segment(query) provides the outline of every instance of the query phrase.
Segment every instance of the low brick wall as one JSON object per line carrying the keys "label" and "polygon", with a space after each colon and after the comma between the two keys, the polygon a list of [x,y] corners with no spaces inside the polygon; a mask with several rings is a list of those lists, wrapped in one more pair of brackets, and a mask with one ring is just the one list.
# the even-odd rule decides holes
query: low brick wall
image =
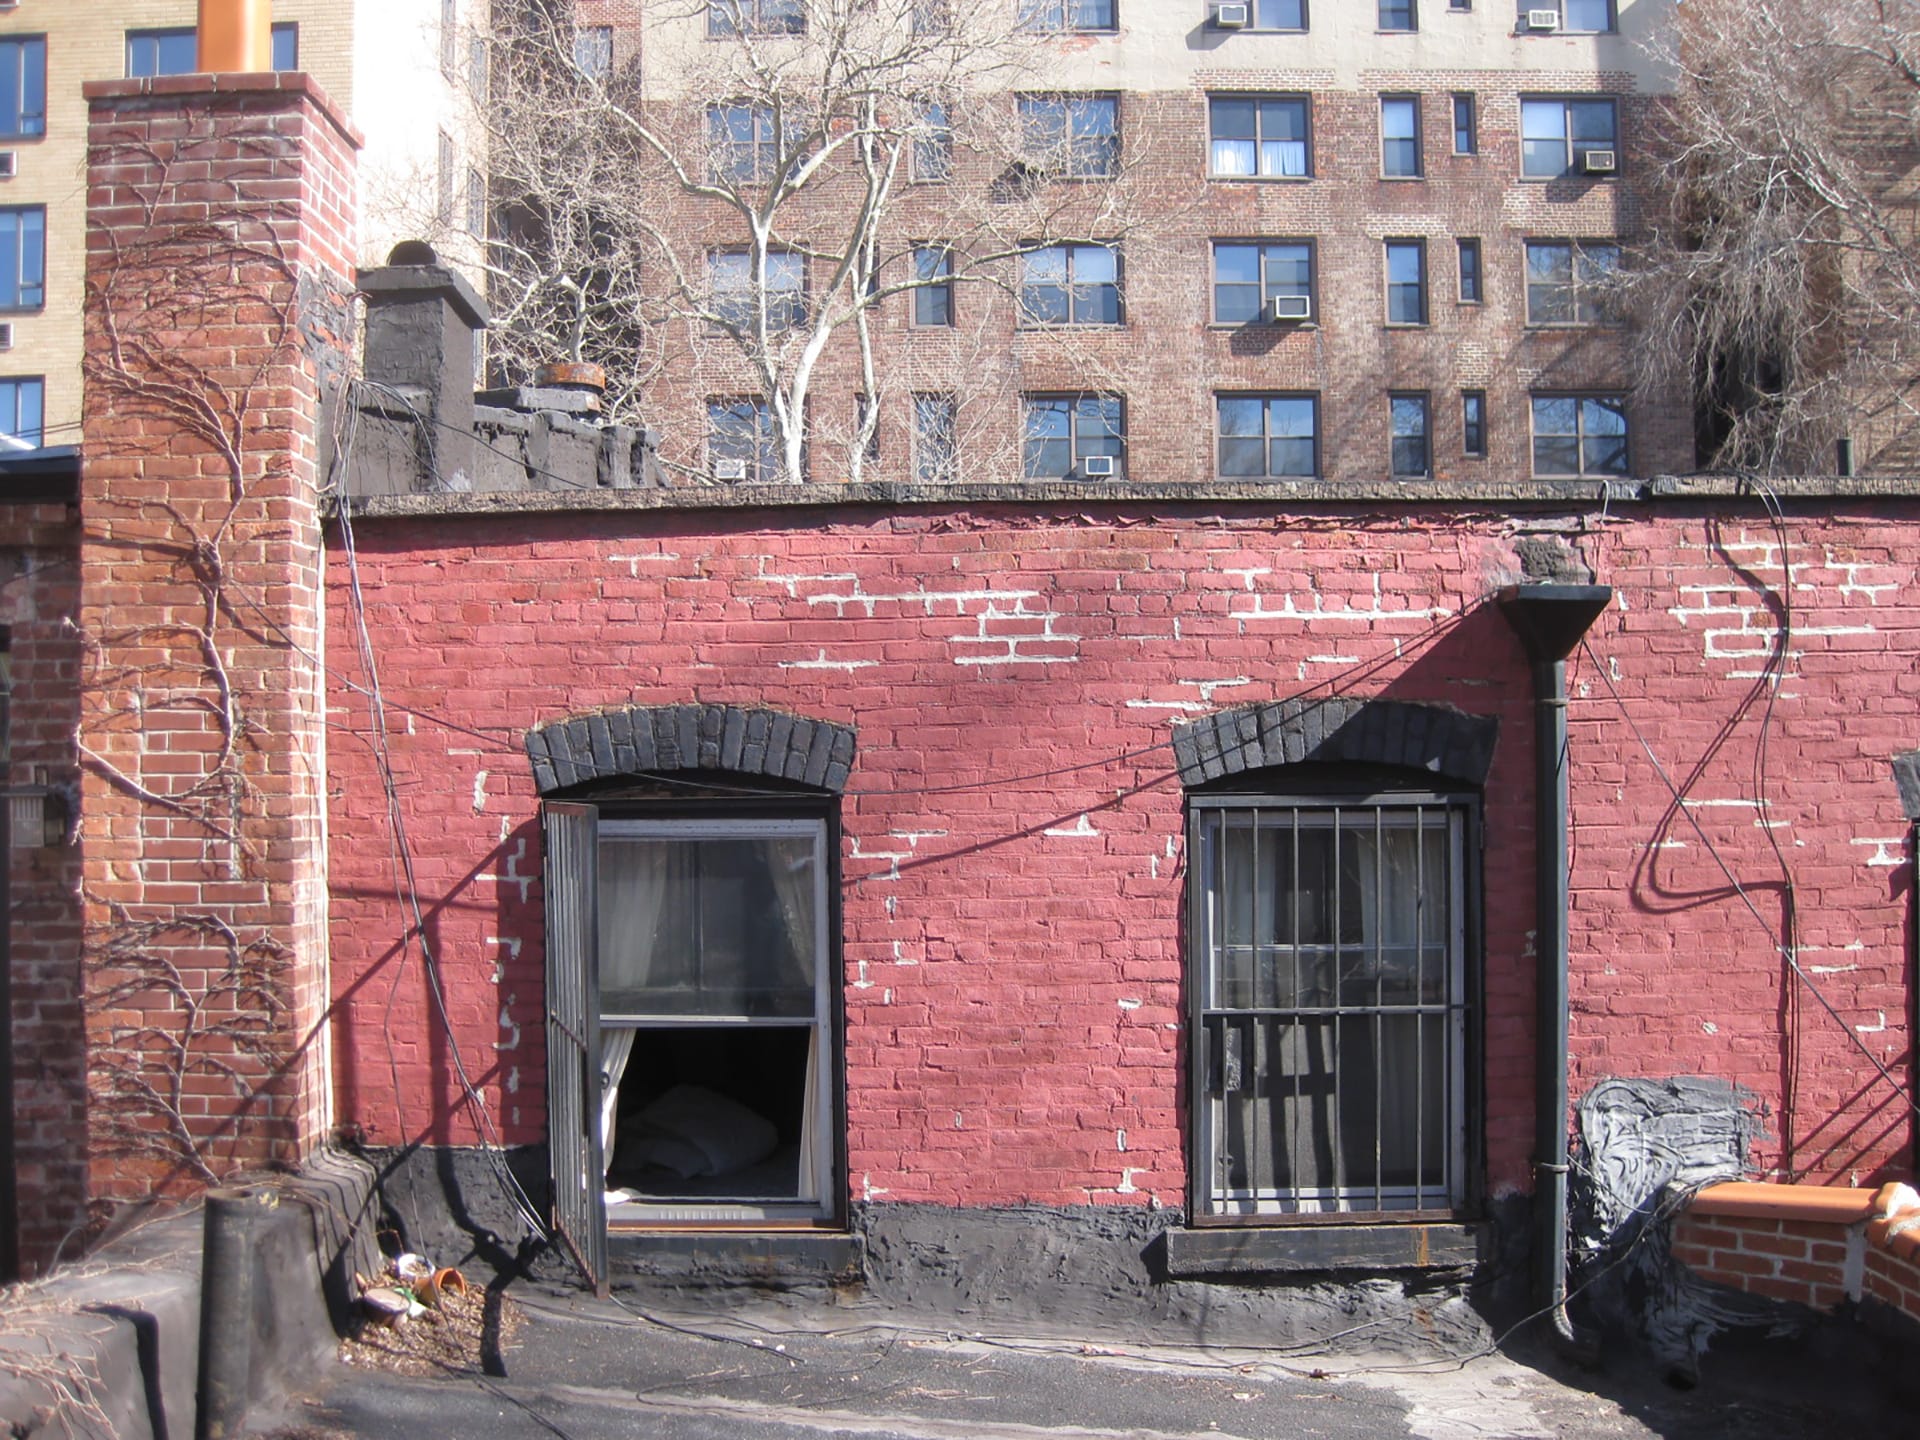
{"label": "low brick wall", "polygon": [[1905,1184],[1887,1184],[1874,1191],[1817,1186],[1730,1182],[1701,1189],[1675,1223],[1672,1254],[1702,1278],[1727,1287],[1824,1311],[1865,1300],[1881,1303],[1920,1325],[1920,1195]]}

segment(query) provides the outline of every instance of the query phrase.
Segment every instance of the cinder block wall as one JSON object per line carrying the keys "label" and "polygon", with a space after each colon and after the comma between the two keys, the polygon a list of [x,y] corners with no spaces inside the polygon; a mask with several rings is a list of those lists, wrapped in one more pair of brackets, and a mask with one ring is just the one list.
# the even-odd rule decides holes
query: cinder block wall
{"label": "cinder block wall", "polygon": [[351,246],[355,134],[307,75],[194,77],[90,85],[86,450],[82,487],[83,877],[92,1098],[88,1154],[94,1193],[117,1197],[302,1157],[323,1133],[328,1111],[322,1015],[327,999],[323,788],[326,756],[319,665],[322,563],[318,509],[322,374],[339,363]]}

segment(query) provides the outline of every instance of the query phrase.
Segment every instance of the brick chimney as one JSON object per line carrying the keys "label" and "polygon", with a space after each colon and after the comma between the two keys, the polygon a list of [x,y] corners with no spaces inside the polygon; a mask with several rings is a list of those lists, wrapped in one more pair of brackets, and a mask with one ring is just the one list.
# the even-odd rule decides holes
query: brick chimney
{"label": "brick chimney", "polygon": [[91,1183],[95,1195],[126,1196],[302,1159],[325,1134],[330,1115],[323,1019],[327,1005],[321,493],[325,390],[346,366],[357,135],[309,76],[233,73],[90,84],[80,619],[87,650],[79,728],[84,767],[79,830],[85,891]]}

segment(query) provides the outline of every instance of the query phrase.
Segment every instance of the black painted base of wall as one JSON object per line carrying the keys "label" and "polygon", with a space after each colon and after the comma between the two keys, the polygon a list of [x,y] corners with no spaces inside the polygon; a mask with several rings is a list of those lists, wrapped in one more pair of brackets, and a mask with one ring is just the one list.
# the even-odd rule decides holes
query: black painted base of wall
{"label": "black painted base of wall", "polygon": [[[1306,1226],[1270,1229],[1188,1229],[1180,1212],[1132,1207],[953,1207],[894,1203],[854,1205],[851,1232],[614,1232],[609,1243],[614,1288],[674,1308],[723,1308],[773,1296],[792,1304],[871,1305],[908,1319],[967,1322],[970,1328],[1119,1336],[1167,1343],[1391,1349],[1455,1354],[1485,1345],[1499,1321],[1521,1314],[1526,1292],[1527,1198],[1510,1196],[1474,1226]],[[562,1248],[543,1245],[517,1215],[491,1163],[477,1150],[424,1148],[375,1154],[388,1241],[445,1262],[561,1287],[582,1283]],[[545,1148],[528,1146],[503,1158],[543,1215],[546,1207]]]}

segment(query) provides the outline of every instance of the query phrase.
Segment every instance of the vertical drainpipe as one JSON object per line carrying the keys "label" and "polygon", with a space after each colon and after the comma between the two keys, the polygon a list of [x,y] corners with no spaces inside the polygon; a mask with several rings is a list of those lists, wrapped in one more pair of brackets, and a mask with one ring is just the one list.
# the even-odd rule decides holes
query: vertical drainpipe
{"label": "vertical drainpipe", "polygon": [[1565,1311],[1567,1263],[1569,1062],[1569,907],[1567,869],[1569,818],[1565,660],[1612,598],[1610,586],[1529,583],[1505,588],[1498,594],[1499,606],[1524,647],[1531,665],[1534,698],[1536,902],[1536,1096],[1534,1255],[1535,1309],[1550,1314],[1556,1336],[1585,1354],[1592,1348],[1574,1333]]}
{"label": "vertical drainpipe", "polygon": [[[1920,749],[1892,754],[1890,763],[1903,814],[1909,823],[1908,840],[1907,969],[1909,1035],[1920,1034]],[[1908,1119],[1910,1163],[1920,1172],[1920,1118],[1910,1111]]]}
{"label": "vertical drainpipe", "polygon": [[197,68],[200,73],[259,73],[271,71],[271,0],[199,0]]}

